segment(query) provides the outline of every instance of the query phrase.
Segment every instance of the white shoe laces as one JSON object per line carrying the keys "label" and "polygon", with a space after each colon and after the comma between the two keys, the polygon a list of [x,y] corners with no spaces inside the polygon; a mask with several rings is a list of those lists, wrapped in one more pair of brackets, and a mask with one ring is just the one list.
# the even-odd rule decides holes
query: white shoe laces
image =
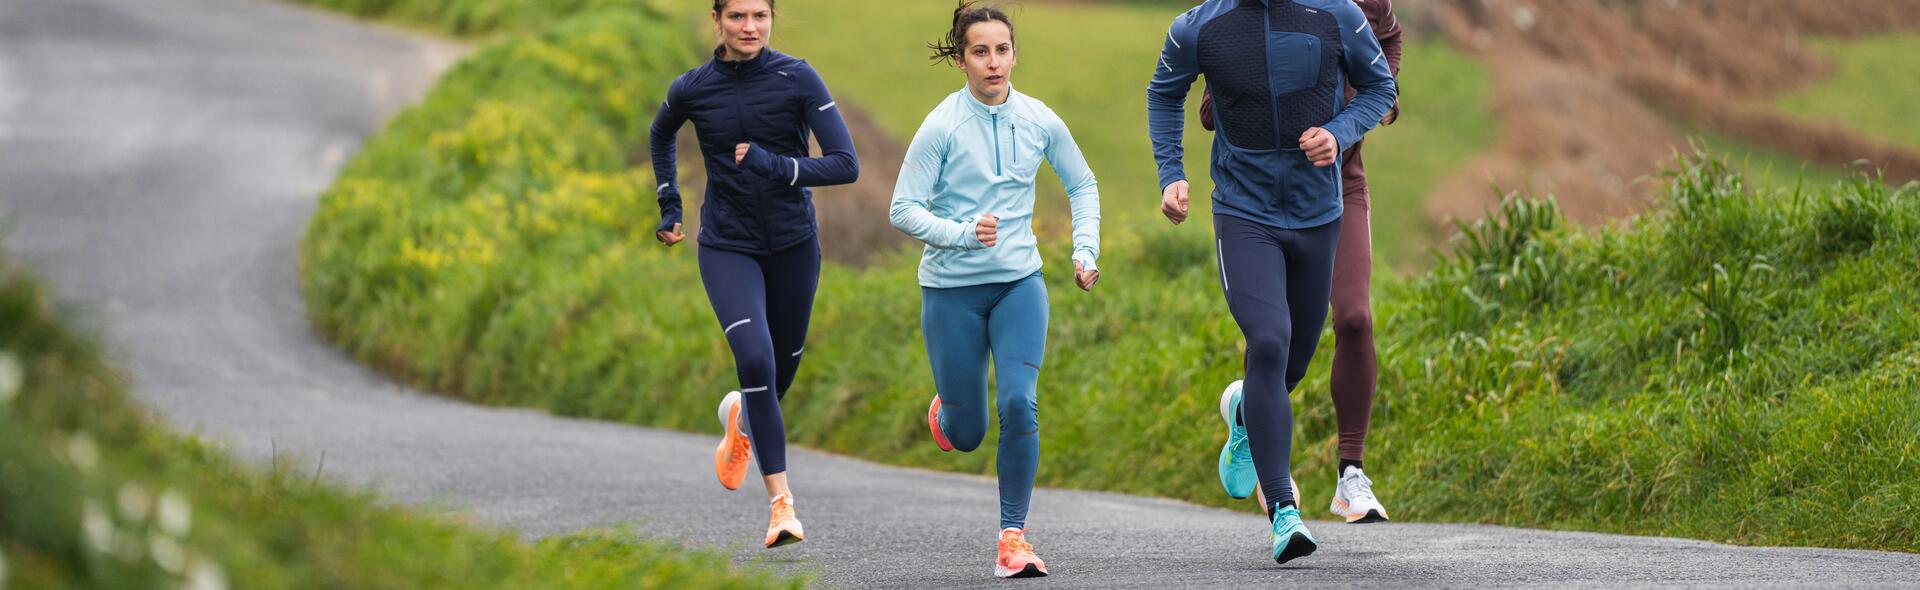
{"label": "white shoe laces", "polygon": [[1343,476],[1339,483],[1345,496],[1351,501],[1364,501],[1377,504],[1377,499],[1371,490],[1371,480],[1363,472],[1357,471],[1349,475]]}

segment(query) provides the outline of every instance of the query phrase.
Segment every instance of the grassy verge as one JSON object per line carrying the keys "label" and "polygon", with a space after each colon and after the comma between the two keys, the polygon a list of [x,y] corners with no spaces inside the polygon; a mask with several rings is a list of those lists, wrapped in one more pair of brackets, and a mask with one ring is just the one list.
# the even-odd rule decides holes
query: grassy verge
{"label": "grassy verge", "polygon": [[1694,136],[1695,143],[1717,155],[1725,162],[1742,173],[1749,183],[1759,187],[1784,190],[1825,187],[1849,180],[1849,172],[1803,160],[1772,150],[1711,133]]}
{"label": "grassy verge", "polygon": [[462,37],[479,37],[535,31],[572,16],[603,9],[630,9],[647,0],[459,0],[455,1],[433,0],[292,0],[298,2],[345,13]]}
{"label": "grassy verge", "polygon": [[[1740,173],[1711,160],[1679,164],[1664,206],[1629,225],[1586,232],[1569,229],[1552,205],[1510,202],[1428,275],[1379,285],[1382,385],[1370,462],[1399,517],[1698,537],[1732,542],[1919,550],[1920,487],[1910,476],[1920,409],[1911,385],[1920,374],[1919,326],[1910,311],[1920,307],[1920,197],[1864,178],[1791,193],[1749,187]],[[651,243],[651,178],[627,166],[664,84],[698,58],[685,24],[645,11],[603,11],[492,45],[452,72],[424,105],[404,114],[351,163],[324,199],[303,245],[303,275],[315,323],[358,356],[424,386],[487,403],[542,407],[561,414],[711,432],[711,402],[733,386],[732,362],[698,284],[692,253]],[[1040,483],[1227,503],[1214,482],[1217,390],[1239,373],[1240,337],[1220,299],[1207,230],[1169,227],[1143,216],[1111,221],[1101,290],[1081,295],[1054,272]],[[900,464],[991,474],[992,453],[941,454],[926,440],[923,421],[931,381],[919,330],[912,255],[904,253],[866,269],[825,268],[805,369],[784,404],[789,436],[798,444]],[[1323,361],[1296,392],[1298,471],[1309,481],[1332,473],[1335,428]],[[918,111],[878,108],[879,118],[917,122]],[[1028,32],[1053,5],[1025,7]],[[1328,485],[1309,486],[1308,506],[1325,504]],[[844,94],[852,74],[822,67]],[[1067,266],[1057,248],[1047,250],[1049,269]],[[1030,34],[1027,57],[1047,54]],[[782,26],[807,18],[796,5]],[[1874,510],[1836,511],[1866,501]]]}
{"label": "grassy verge", "polygon": [[1846,40],[1819,40],[1814,44],[1836,64],[1833,76],[1826,80],[1776,98],[1772,102],[1773,107],[1805,118],[1832,121],[1880,140],[1920,147],[1920,105],[1913,99],[1920,94],[1920,77],[1897,73],[1914,71],[1920,62],[1920,34],[1901,33]]}
{"label": "grassy verge", "polygon": [[[1390,338],[1382,390],[1399,394],[1381,407],[1391,425],[1380,430],[1378,452],[1405,474],[1383,489],[1429,518],[1694,537],[1735,542],[1918,550],[1920,482],[1900,474],[1913,468],[1920,404],[1912,389],[1920,374],[1919,323],[1910,312],[1920,303],[1920,279],[1911,269],[1920,256],[1920,188],[1893,189],[1866,177],[1807,189],[1754,189],[1729,166],[1707,160],[1683,167],[1670,178],[1664,206],[1633,225],[1587,233],[1567,229],[1550,205],[1510,203],[1488,221],[1468,230],[1460,253],[1430,275],[1389,290],[1383,330]],[[1832,510],[1856,502],[1895,507],[1889,512]]]}
{"label": "grassy verge", "polygon": [[125,394],[119,377],[102,364],[93,345],[62,327],[43,287],[19,269],[0,259],[0,588],[422,588],[797,587],[800,583],[734,567],[726,554],[690,552],[616,533],[584,534],[529,543],[508,532],[474,527],[454,520],[382,506],[375,497],[315,483],[312,470],[288,464],[265,473],[242,465],[201,441],[168,433],[141,414]]}

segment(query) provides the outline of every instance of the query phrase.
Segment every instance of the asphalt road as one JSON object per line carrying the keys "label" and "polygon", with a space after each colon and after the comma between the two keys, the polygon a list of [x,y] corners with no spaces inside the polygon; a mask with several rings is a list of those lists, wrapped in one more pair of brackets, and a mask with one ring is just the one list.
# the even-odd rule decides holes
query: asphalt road
{"label": "asphalt road", "polygon": [[754,546],[765,526],[765,498],[752,488],[723,494],[709,471],[714,437],[552,417],[532,411],[478,407],[408,390],[357,365],[309,329],[298,290],[295,246],[319,194],[359,143],[462,53],[458,47],[265,0],[0,0],[0,210],[10,251],[46,274],[83,324],[102,332],[140,397],[180,429],[227,442],[236,453],[261,461],[276,451],[318,460],[337,482],[374,486],[394,501],[462,512],[536,536],[624,524],[686,543],[721,547],[842,586],[929,587],[1377,586],[1632,585],[1841,586],[1920,584],[1920,555],[1857,551],[1733,547],[1697,541],[1449,525],[1313,523],[1324,549],[1293,567],[1279,568],[1264,559],[1264,521],[1257,516],[1157,499],[1044,489],[1034,499],[1031,537],[1055,574],[1046,580],[1006,582],[990,578],[997,500],[989,479],[887,467],[803,450],[792,453],[792,478],[810,541],[771,553]]}

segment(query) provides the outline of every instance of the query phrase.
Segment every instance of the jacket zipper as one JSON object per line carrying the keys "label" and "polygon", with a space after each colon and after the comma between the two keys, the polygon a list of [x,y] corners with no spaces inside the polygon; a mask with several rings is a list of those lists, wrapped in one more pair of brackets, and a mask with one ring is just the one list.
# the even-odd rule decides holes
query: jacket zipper
{"label": "jacket zipper", "polygon": [[995,172],[996,176],[1002,175],[1001,156],[1001,150],[999,138],[997,119],[997,113],[992,115],[992,124],[994,135],[996,162],[996,170]]}
{"label": "jacket zipper", "polygon": [[1011,157],[1012,163],[1017,163],[1019,154],[1019,144],[1017,138],[1017,127],[1010,123],[1009,128],[1010,135],[1009,148],[1011,152]]}
{"label": "jacket zipper", "polygon": [[[736,127],[741,142],[747,141],[747,137],[742,99],[746,84],[746,72],[741,68],[735,71],[735,86],[733,94],[733,105],[735,113]],[[753,216],[760,226],[759,236],[762,249],[766,251],[771,251],[771,238],[772,228],[768,225],[765,215],[765,203],[753,202],[743,204],[750,208]]]}

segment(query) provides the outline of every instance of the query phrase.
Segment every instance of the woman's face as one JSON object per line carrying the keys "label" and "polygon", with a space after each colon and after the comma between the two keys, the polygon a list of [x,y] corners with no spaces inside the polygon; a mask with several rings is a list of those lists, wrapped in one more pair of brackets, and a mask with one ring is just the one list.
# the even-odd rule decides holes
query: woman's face
{"label": "woman's face", "polygon": [[767,0],[732,0],[727,2],[722,10],[712,13],[724,52],[723,59],[740,60],[752,58],[765,48],[772,31],[773,12]]}
{"label": "woman's face", "polygon": [[976,97],[989,104],[998,104],[1004,100],[1010,86],[1010,76],[1017,59],[1012,39],[1012,30],[1004,23],[997,20],[988,20],[968,26],[965,45],[955,65],[966,74],[969,87]]}

